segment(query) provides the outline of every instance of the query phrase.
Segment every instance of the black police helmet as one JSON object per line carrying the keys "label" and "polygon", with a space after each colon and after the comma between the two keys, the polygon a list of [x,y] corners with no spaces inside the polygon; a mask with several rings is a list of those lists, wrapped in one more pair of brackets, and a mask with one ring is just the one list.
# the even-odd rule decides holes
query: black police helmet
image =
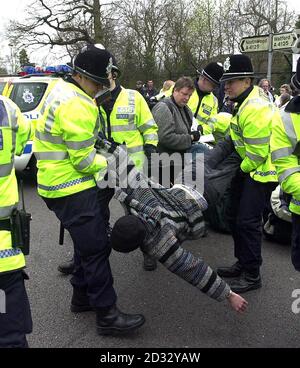
{"label": "black police helmet", "polygon": [[198,73],[205,77],[213,83],[217,85],[219,85],[220,79],[222,77],[223,73],[223,69],[222,64],[215,62],[211,62],[199,73],[198,71]]}
{"label": "black police helmet", "polygon": [[78,73],[79,73],[96,82],[96,83],[100,83],[110,88],[110,83],[108,77],[109,73],[112,72],[113,66],[113,58],[112,54],[108,51],[100,44],[90,44],[83,47],[79,54],[75,58],[73,65],[73,70]]}
{"label": "black police helmet", "polygon": [[254,74],[253,67],[251,60],[247,55],[241,54],[236,54],[229,57],[227,57],[227,58],[223,64],[224,72],[223,76],[220,80],[221,82],[235,79],[248,78],[246,77],[253,78],[254,78]]}

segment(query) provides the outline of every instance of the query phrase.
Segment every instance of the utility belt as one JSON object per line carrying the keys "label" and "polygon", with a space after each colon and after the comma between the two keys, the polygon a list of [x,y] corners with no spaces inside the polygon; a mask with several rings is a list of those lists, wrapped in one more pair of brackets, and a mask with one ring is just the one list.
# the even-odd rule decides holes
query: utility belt
{"label": "utility belt", "polygon": [[27,213],[22,209],[20,210],[14,209],[12,214],[9,219],[0,220],[0,231],[10,231],[12,240],[12,248],[21,248],[23,255],[28,255],[30,248],[30,228],[31,214]]}

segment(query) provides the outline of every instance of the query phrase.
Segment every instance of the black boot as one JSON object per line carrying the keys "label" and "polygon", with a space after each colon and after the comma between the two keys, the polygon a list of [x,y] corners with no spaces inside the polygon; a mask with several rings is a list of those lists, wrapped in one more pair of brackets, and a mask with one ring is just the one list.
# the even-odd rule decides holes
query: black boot
{"label": "black boot", "polygon": [[89,303],[89,299],[86,293],[86,292],[85,288],[84,290],[76,288],[73,288],[73,293],[71,301],[71,312],[75,313],[79,313],[93,310]]}
{"label": "black boot", "polygon": [[239,277],[242,273],[243,269],[242,265],[237,261],[236,263],[229,267],[221,267],[217,269],[217,273],[220,277],[231,278]]}
{"label": "black boot", "polygon": [[144,324],[145,320],[144,316],[140,314],[126,314],[118,310],[118,308],[114,305],[105,311],[100,309],[96,311],[97,327],[97,331],[99,335],[119,335],[131,332],[142,326]]}
{"label": "black boot", "polygon": [[143,266],[144,270],[148,271],[152,271],[156,269],[157,268],[157,264],[156,259],[152,257],[145,253],[143,253],[144,260],[143,261]]}
{"label": "black boot", "polygon": [[69,275],[73,273],[75,265],[74,264],[74,258],[72,258],[72,259],[63,263],[58,266],[58,271],[66,275]]}
{"label": "black boot", "polygon": [[254,290],[262,287],[261,278],[259,273],[254,275],[246,271],[244,271],[241,276],[237,279],[229,283],[229,285],[232,291],[238,294],[244,293],[250,291],[250,290]]}

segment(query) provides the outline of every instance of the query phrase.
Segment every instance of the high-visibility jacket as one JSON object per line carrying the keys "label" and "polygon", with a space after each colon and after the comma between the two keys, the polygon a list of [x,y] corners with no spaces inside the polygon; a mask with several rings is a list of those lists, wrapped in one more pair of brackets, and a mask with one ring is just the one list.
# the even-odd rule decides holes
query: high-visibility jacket
{"label": "high-visibility jacket", "polygon": [[[14,155],[21,155],[30,135],[30,123],[25,119],[17,106],[12,101],[5,97],[0,96],[0,222],[4,221],[8,219],[18,204],[18,189],[14,166]],[[0,273],[21,269],[25,266],[25,260],[24,256],[19,248],[12,248],[11,232],[6,230],[0,230]]]}
{"label": "high-visibility jacket", "polygon": [[99,121],[98,108],[93,99],[78,87],[72,83],[68,83],[62,80],[58,80],[49,90],[48,94],[41,109],[41,117],[38,121],[35,134],[34,145],[34,152],[37,159],[38,175],[37,173],[38,191],[41,196],[52,198],[62,197],[79,192],[95,186],[95,177],[100,171],[102,178],[106,171],[107,163],[104,157],[96,153],[94,146],[99,130]]}
{"label": "high-visibility jacket", "polygon": [[269,102],[267,97],[259,87],[255,86],[248,96],[243,102],[236,113],[231,120],[230,127],[230,134],[236,149],[243,161],[240,166],[242,171],[249,173],[252,178],[259,182],[277,182],[277,176],[275,168],[271,162],[270,145],[270,141],[272,125],[272,121],[275,111],[275,106]]}
{"label": "high-visibility jacket", "polygon": [[[157,133],[158,129],[157,125],[154,120],[151,112],[145,100],[140,93],[134,90],[121,88],[121,90],[114,104],[113,109],[110,115],[110,122],[111,136],[115,142],[123,144],[124,142],[126,145],[127,151],[130,157],[140,171],[143,167],[145,157],[144,152],[144,145],[149,144],[157,146],[158,142],[158,137]],[[102,106],[100,108],[100,112],[102,119],[102,128],[107,137],[108,135],[107,116]]]}
{"label": "high-visibility jacket", "polygon": [[212,133],[214,137],[216,142],[217,142],[224,139],[227,134],[229,134],[230,128],[230,123],[232,118],[232,114],[225,112],[219,112],[219,113],[214,116],[214,117],[209,120],[214,122],[213,123],[213,129]]}
{"label": "high-visibility jacket", "polygon": [[192,111],[194,116],[197,120],[199,125],[203,126],[203,134],[210,134],[214,132],[216,128],[214,124],[218,122],[214,118],[218,111],[218,101],[216,97],[215,97],[213,93],[208,94],[203,97],[200,103],[199,109],[198,110],[199,101],[199,97],[196,89],[194,91],[188,102],[188,106]]}
{"label": "high-visibility jacket", "polygon": [[296,214],[300,215],[300,114],[290,113],[281,110],[277,113],[273,123],[271,142],[272,161],[275,165],[278,175],[279,182],[284,192],[292,195],[292,199],[289,206],[290,211]]}
{"label": "high-visibility jacket", "polygon": [[155,97],[157,101],[159,101],[163,98],[170,97],[172,95],[173,91],[173,86],[167,90],[165,90],[161,89],[159,93],[155,96],[153,97]]}

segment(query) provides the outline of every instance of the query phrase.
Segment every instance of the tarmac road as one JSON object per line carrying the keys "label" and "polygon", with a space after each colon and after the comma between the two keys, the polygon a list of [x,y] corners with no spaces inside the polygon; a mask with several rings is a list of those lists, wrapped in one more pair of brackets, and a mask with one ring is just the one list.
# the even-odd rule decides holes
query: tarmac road
{"label": "tarmac road", "polygon": [[[227,302],[217,303],[160,265],[154,272],[144,271],[142,267],[142,256],[140,251],[125,255],[112,252],[110,260],[120,309],[130,313],[143,313],[147,319],[145,325],[133,334],[122,338],[97,336],[95,325],[95,316],[93,312],[87,312],[80,314],[72,314],[69,309],[71,294],[71,288],[68,276],[62,276],[57,270],[57,265],[72,255],[72,244],[69,234],[66,233],[64,246],[58,244],[59,222],[39,197],[33,184],[26,180],[24,185],[27,210],[32,213],[33,219],[31,226],[31,253],[27,260],[27,271],[31,279],[26,283],[32,309],[33,323],[33,333],[27,337],[30,347],[45,348],[142,348],[200,348],[265,347],[269,348],[288,347],[300,347],[300,313],[292,312],[292,302],[300,312],[300,300],[291,297],[293,290],[300,289],[300,274],[294,270],[290,261],[290,246],[283,246],[264,241],[263,254],[264,263],[262,268],[263,288],[244,294],[249,303],[248,311],[243,315],[239,315],[230,308]],[[212,268],[233,263],[233,250],[231,237],[210,231],[208,237],[195,241],[186,242],[184,246],[195,254],[203,257]],[[111,204],[112,216],[112,224],[124,211],[114,199]]]}

